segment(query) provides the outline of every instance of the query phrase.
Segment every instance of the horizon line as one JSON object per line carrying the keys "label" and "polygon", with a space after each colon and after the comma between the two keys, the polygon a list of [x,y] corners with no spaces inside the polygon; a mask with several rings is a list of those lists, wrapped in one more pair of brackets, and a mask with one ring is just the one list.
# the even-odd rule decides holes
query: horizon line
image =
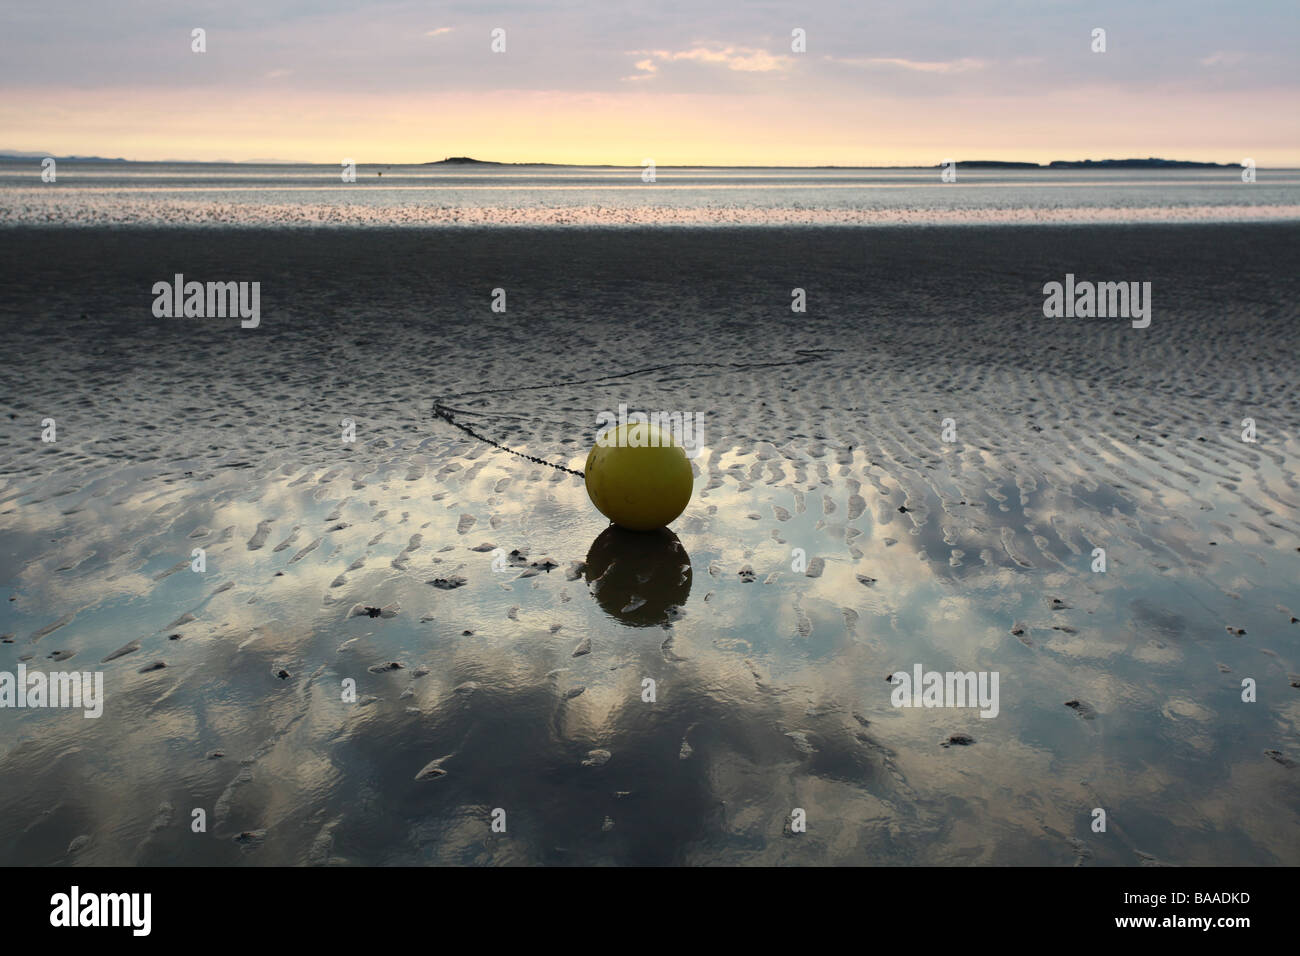
{"label": "horizon line", "polygon": [[[1148,163],[1225,168],[1242,168],[1242,162],[1177,159],[1154,156],[1139,156],[1052,160],[1047,162],[1006,159],[948,160],[933,164],[849,165],[833,163],[804,165],[689,163],[654,164],[656,169],[837,169],[850,170],[939,169],[953,161],[957,167],[964,165],[1017,166],[1022,168],[1049,169],[1056,163],[1078,165],[1084,164],[1099,165],[1125,163]],[[0,161],[23,161],[47,158],[65,162],[100,162],[169,165],[283,165],[341,167],[339,162],[261,158],[233,160],[229,159],[133,159],[92,155],[68,154],[61,156],[47,152],[20,150],[16,151],[0,151]],[[412,162],[354,162],[355,167],[484,166],[619,169],[639,170],[646,168],[645,164],[527,162],[484,160],[468,157],[444,157],[444,159]],[[1255,166],[1259,169],[1300,169],[1300,159],[1295,165]]]}

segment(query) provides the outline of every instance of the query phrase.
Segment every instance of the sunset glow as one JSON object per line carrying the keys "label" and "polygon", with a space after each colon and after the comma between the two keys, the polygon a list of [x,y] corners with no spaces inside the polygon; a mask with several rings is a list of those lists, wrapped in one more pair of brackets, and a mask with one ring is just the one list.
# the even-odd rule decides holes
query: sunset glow
{"label": "sunset glow", "polygon": [[[1044,162],[1059,159],[1147,156],[1280,166],[1300,165],[1296,78],[1285,53],[1296,45],[1294,18],[1229,17],[1227,4],[1203,4],[1193,16],[1177,5],[1155,3],[1135,12],[1122,3],[985,20],[968,11],[935,7],[934,16],[832,5],[785,19],[729,3],[678,32],[667,15],[527,11],[481,19],[472,12],[431,14],[415,4],[372,4],[363,11],[273,14],[236,2],[217,15],[88,7],[72,27],[17,9],[6,14],[10,54],[0,118],[5,134],[0,150],[164,160],[275,160],[335,163],[347,155],[365,163],[421,163],[459,154],[505,162],[636,165],[651,157],[660,165],[936,165],[946,157]],[[1107,24],[1106,52],[1091,50],[1094,23]],[[192,52],[191,31],[205,29],[206,51]],[[505,52],[491,51],[493,29],[505,30]],[[805,31],[806,52],[793,52],[795,29]]]}

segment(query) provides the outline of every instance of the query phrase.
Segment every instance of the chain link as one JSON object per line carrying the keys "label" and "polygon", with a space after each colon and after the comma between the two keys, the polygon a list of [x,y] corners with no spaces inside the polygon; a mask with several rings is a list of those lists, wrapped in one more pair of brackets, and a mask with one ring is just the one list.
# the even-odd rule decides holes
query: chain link
{"label": "chain link", "polygon": [[558,464],[517,451],[479,433],[466,424],[456,421],[452,410],[435,401],[432,410],[434,415],[450,424],[471,437],[504,451],[540,465],[545,465],[563,472],[585,479],[585,474],[581,471],[574,470]]}

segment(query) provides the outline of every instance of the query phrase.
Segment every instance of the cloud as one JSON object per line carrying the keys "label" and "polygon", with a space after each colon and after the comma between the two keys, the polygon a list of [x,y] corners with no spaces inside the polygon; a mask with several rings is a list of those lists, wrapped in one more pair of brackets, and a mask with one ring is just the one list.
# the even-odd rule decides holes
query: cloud
{"label": "cloud", "polygon": [[429,36],[432,37],[442,35],[451,32],[455,28],[449,27],[440,27],[433,30],[426,31],[425,36]]}
{"label": "cloud", "polygon": [[1234,51],[1217,51],[1212,54],[1198,61],[1203,66],[1230,66],[1235,65],[1245,59],[1245,54]]}
{"label": "cloud", "polygon": [[721,66],[729,70],[741,72],[781,72],[791,70],[795,61],[794,57],[781,54],[773,54],[764,49],[740,46],[697,45],[691,48],[677,51],[661,50],[629,51],[629,55],[645,57],[634,64],[641,73],[625,79],[646,79],[659,72],[659,64],[677,62],[691,62]]}
{"label": "cloud", "polygon": [[626,81],[642,81],[652,79],[658,72],[658,66],[653,59],[643,59],[634,64],[635,68],[643,72],[621,78]]}
{"label": "cloud", "polygon": [[942,61],[924,61],[895,58],[874,57],[870,58],[846,58],[827,55],[823,58],[832,62],[860,68],[893,68],[916,72],[943,74],[965,72],[971,70],[982,69],[989,65],[987,61],[970,58]]}

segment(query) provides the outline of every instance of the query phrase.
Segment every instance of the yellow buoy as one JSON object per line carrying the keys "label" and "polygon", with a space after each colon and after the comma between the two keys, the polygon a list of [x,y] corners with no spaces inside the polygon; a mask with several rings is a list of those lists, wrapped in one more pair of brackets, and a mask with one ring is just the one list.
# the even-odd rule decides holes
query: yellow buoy
{"label": "yellow buoy", "polygon": [[622,425],[602,433],[589,455],[584,469],[586,490],[596,508],[617,525],[628,530],[645,531],[664,527],[677,518],[689,503],[693,488],[693,473],[691,465],[684,452],[671,435],[650,424],[635,422]]}

